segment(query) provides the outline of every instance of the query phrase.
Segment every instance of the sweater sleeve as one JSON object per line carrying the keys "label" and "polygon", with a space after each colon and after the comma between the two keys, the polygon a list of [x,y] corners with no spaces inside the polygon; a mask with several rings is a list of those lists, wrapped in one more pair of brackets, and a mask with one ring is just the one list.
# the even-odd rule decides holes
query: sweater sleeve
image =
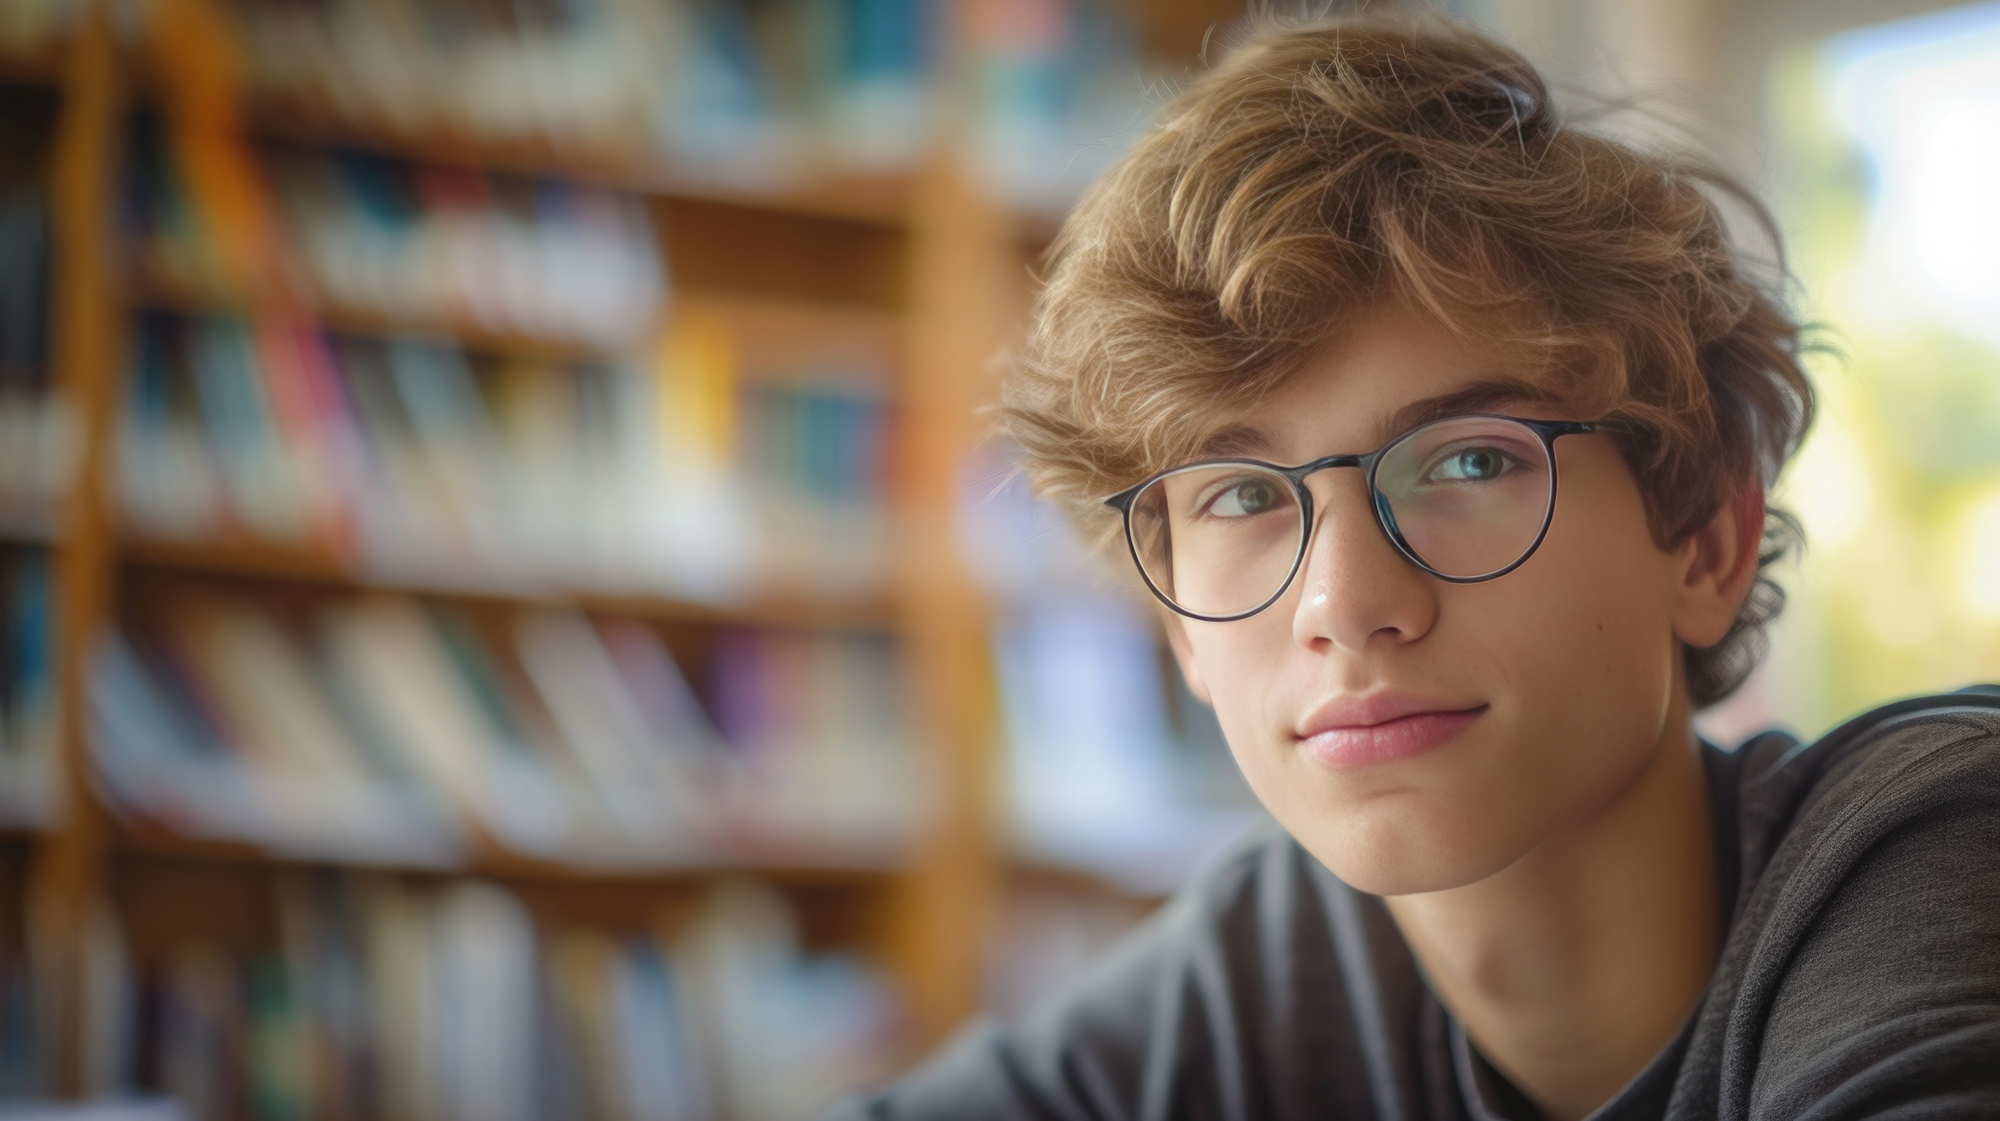
{"label": "sweater sleeve", "polygon": [[1794,898],[1814,900],[1773,997],[1756,1057],[1747,1116],[1778,1119],[1943,1118],[2000,1117],[2000,735],[1987,720],[1936,729],[1869,764],[1870,769],[1893,768],[1891,776],[1843,811],[1829,834],[1858,841],[1849,858],[1801,865]]}

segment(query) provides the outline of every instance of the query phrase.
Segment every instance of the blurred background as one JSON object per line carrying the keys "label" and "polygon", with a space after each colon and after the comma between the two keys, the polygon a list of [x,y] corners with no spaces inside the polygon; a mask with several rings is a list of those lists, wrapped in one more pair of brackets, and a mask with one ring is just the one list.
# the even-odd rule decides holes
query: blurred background
{"label": "blurred background", "polygon": [[[982,1007],[1009,1016],[1063,985],[1206,858],[1261,822],[1209,715],[1173,674],[1148,605],[1024,487],[979,418],[1062,214],[1245,13],[1239,0],[0,0],[0,1105],[91,1099],[159,1118],[785,1121],[905,1064]],[[1444,8],[1516,43],[1606,129],[1710,149],[1773,205],[1814,341],[1822,420],[1779,488],[1812,544],[1780,577],[1793,596],[1764,669],[1702,724],[1724,742],[1775,723],[1810,736],[1879,701],[2000,673],[2000,5],[1849,0],[1461,0]]]}

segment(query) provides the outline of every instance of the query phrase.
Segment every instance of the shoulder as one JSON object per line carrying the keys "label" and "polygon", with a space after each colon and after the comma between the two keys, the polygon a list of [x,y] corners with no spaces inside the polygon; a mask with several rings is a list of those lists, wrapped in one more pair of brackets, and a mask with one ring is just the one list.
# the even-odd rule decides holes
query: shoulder
{"label": "shoulder", "polygon": [[[1767,863],[1743,902],[1729,952],[1737,979],[1732,1030],[1748,1049],[1738,1054],[1752,1115],[1778,1117],[1827,1110],[1833,1102],[1914,1104],[1944,1085],[1978,1093],[1981,1110],[2000,1104],[2000,1017],[2000,696],[1960,694],[1922,699],[1875,711],[1808,747],[1752,746],[1743,763],[1741,786],[1746,827],[1754,835],[1757,815],[1767,815],[1774,838]],[[1990,1072],[1969,1084],[1961,1075],[1974,1069]]]}
{"label": "shoulder", "polygon": [[2000,691],[1920,698],[1875,710],[1807,746],[1776,739],[1747,744],[1739,772],[1739,814],[1746,886],[1739,923],[1763,929],[1763,940],[1779,939],[1841,897],[1852,902],[1858,885],[1890,867],[1926,882],[1957,867],[1960,881],[1975,869],[1962,863],[2000,819]]}
{"label": "shoulder", "polygon": [[1863,841],[1911,816],[1954,804],[1970,807],[1993,804],[2000,791],[2000,687],[1977,687],[1956,693],[1915,698],[1871,710],[1807,745],[1779,735],[1760,737],[1744,745],[1736,768],[1738,805],[1751,878],[1783,869],[1763,867],[1763,857],[1802,856],[1801,849],[1820,849],[1834,840]]}
{"label": "shoulder", "polygon": [[1016,1024],[982,1021],[912,1073],[871,1095],[852,1100],[835,1116],[910,1119],[954,1117],[1114,1119],[1163,1116],[1366,1116],[1371,1075],[1354,1030],[1349,990],[1362,986],[1388,1007],[1376,1018],[1391,1028],[1408,1024],[1421,984],[1383,909],[1342,885],[1288,835],[1271,824],[1207,865],[1149,919],[1098,961],[1082,981]]}
{"label": "shoulder", "polygon": [[[1146,1101],[1170,1087],[1177,1102],[1214,1099],[1216,1050],[1229,1044],[1230,1016],[1213,1005],[1229,1006],[1229,984],[1215,985],[1212,978],[1235,974],[1255,951],[1261,903],[1301,853],[1289,836],[1274,826],[1260,829],[1203,867],[1170,900],[1095,963],[1083,980],[1014,1024],[985,1018],[964,1029],[951,1043],[888,1086],[849,1100],[824,1119],[1036,1118],[1117,1119],[1146,1115]],[[1203,1036],[1186,1031],[1189,1021],[1207,1019],[1218,1029]]]}
{"label": "shoulder", "polygon": [[1263,954],[1273,950],[1273,929],[1293,926],[1300,910],[1319,911],[1317,864],[1286,832],[1268,822],[1196,871],[1182,887],[1148,919],[1104,955],[1079,984],[1036,1011],[1020,1025],[1020,1038],[1063,1046],[1085,1038],[1111,1047],[1143,1047],[1147,1026],[1159,1023],[1185,996],[1177,990],[1193,976],[1235,975],[1264,963]]}

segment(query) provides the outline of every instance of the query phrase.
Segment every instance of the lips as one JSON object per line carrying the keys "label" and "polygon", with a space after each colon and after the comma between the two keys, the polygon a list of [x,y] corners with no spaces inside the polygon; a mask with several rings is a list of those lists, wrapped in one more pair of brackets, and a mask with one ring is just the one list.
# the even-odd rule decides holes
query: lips
{"label": "lips", "polygon": [[1347,770],[1393,762],[1418,756],[1451,742],[1487,711],[1487,704],[1468,705],[1395,692],[1381,692],[1358,697],[1337,697],[1318,708],[1294,733],[1303,751],[1333,769]]}

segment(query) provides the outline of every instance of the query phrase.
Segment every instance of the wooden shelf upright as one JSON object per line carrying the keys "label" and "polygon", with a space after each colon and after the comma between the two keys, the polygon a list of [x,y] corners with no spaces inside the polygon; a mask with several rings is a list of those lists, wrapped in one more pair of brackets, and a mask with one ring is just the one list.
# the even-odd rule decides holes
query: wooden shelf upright
{"label": "wooden shelf upright", "polygon": [[85,735],[89,662],[94,638],[111,616],[116,552],[108,491],[122,334],[115,269],[115,203],[123,104],[121,73],[109,13],[102,4],[88,4],[66,45],[53,184],[53,354],[57,386],[74,411],[81,440],[57,527],[54,571],[60,777],[57,828],[39,841],[29,892],[30,951],[37,973],[49,990],[38,1032],[51,1048],[49,1068],[56,1092],[73,1096],[86,1090],[82,1050],[84,991],[83,937],[103,896],[104,819],[93,795]]}

